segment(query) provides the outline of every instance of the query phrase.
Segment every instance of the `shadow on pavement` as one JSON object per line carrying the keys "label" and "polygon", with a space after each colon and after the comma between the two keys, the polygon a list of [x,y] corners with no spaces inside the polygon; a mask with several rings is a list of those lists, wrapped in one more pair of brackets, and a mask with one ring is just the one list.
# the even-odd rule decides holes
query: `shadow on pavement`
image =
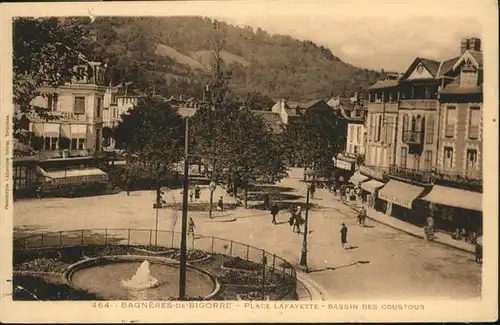
{"label": "shadow on pavement", "polygon": [[360,264],[368,264],[371,262],[369,261],[362,260],[349,264],[343,265],[336,267],[328,267],[321,269],[313,270],[311,270],[307,273],[312,273],[325,271],[330,270],[336,270],[342,268],[353,266]]}

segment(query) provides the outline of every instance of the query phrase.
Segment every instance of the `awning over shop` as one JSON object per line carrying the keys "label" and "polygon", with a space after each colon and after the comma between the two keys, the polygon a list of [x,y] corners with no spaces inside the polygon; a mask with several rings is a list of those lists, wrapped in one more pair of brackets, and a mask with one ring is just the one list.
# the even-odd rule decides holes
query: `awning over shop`
{"label": "awning over shop", "polygon": [[379,192],[379,198],[388,201],[406,208],[411,209],[413,201],[424,191],[423,187],[416,186],[393,180],[390,180]]}
{"label": "awning over shop", "polygon": [[46,137],[58,138],[60,135],[60,124],[56,123],[44,123],[43,126],[43,136]]}
{"label": "awning over shop", "polygon": [[61,127],[61,136],[66,138],[71,139],[71,126],[68,124],[62,124]]}
{"label": "awning over shop", "polygon": [[32,130],[35,136],[40,137],[44,136],[43,135],[43,129],[44,131],[43,123],[33,123],[32,126]]}
{"label": "awning over shop", "polygon": [[72,139],[81,138],[86,138],[87,130],[87,125],[85,124],[71,124],[71,137]]}
{"label": "awning over shop", "polygon": [[482,194],[480,193],[465,190],[447,187],[443,186],[435,185],[429,193],[421,199],[426,201],[448,206],[461,208],[471,210],[478,211],[482,211]]}
{"label": "awning over shop", "polygon": [[385,184],[376,180],[370,180],[362,183],[361,186],[362,189],[371,193],[372,194],[377,190],[385,185]]}
{"label": "awning over shop", "polygon": [[97,168],[75,169],[64,170],[50,171],[46,171],[41,168],[37,168],[38,173],[50,179],[50,183],[53,185],[59,185],[64,184],[68,185],[72,184],[77,185],[77,184],[96,183],[106,183],[108,180],[108,175],[103,171]]}
{"label": "awning over shop", "polygon": [[365,181],[369,178],[363,175],[358,171],[356,171],[351,177],[349,180],[349,182],[354,184],[357,185],[360,183],[364,182]]}

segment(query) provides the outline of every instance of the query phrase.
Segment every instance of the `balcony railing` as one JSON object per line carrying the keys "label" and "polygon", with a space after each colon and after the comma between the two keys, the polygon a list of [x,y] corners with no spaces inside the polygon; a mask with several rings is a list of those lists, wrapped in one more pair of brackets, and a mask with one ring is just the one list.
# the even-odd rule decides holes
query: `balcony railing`
{"label": "balcony railing", "polygon": [[371,111],[378,111],[383,112],[381,111],[392,112],[397,112],[398,108],[398,102],[369,102],[368,106],[368,110]]}
{"label": "balcony railing", "polygon": [[403,142],[407,144],[422,144],[423,142],[423,132],[419,131],[416,131],[408,130],[403,132]]}
{"label": "balcony railing", "polygon": [[388,175],[387,170],[381,167],[367,166],[359,166],[359,172],[363,175],[379,180],[383,181],[387,181],[388,179]]}
{"label": "balcony railing", "polygon": [[409,181],[421,184],[432,184],[434,180],[433,173],[431,170],[427,171],[411,169],[397,166],[390,166],[389,171],[389,177],[393,178],[405,180],[409,180]]}
{"label": "balcony railing", "polygon": [[433,99],[406,99],[400,101],[400,106],[398,106],[402,109],[421,110],[436,110],[438,105],[438,104],[437,100]]}
{"label": "balcony railing", "polygon": [[[73,122],[87,122],[88,118],[87,114],[75,114],[74,112],[60,111],[54,111],[50,112],[46,112],[41,115],[36,114],[32,113],[27,114],[29,119],[36,120],[50,121]],[[47,118],[44,117],[47,116]]]}

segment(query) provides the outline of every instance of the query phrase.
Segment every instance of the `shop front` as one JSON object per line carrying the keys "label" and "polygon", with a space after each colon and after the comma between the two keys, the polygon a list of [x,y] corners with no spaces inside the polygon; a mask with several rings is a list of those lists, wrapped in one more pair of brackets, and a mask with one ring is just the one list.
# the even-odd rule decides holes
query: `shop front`
{"label": "shop front", "polygon": [[333,174],[333,178],[336,188],[340,187],[342,185],[347,185],[350,178],[354,173],[355,160],[344,156],[339,154],[333,161],[335,169]]}
{"label": "shop front", "polygon": [[474,192],[466,190],[443,186],[435,185],[429,193],[422,198],[422,201],[427,202],[435,220],[435,228],[447,232],[456,232],[457,228],[460,232],[471,233],[478,233],[482,231],[482,193]]}
{"label": "shop front", "polygon": [[420,202],[415,202],[424,191],[424,187],[417,186],[394,180],[390,180],[386,185],[379,190],[378,198],[375,203],[376,209],[384,212],[389,215],[418,226],[425,226],[427,214],[425,205]]}
{"label": "shop front", "polygon": [[369,207],[374,208],[375,206],[375,202],[377,198],[379,189],[385,185],[385,184],[379,181],[372,179],[365,182],[361,183],[361,188],[362,190],[361,195],[363,202],[367,203]]}

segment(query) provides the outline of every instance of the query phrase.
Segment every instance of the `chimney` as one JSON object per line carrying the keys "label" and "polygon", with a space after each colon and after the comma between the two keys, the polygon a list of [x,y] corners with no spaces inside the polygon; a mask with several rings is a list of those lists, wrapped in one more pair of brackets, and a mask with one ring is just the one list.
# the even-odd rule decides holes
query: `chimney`
{"label": "chimney", "polygon": [[470,38],[469,41],[469,49],[475,51],[481,51],[481,40],[478,38]]}
{"label": "chimney", "polygon": [[460,54],[462,55],[466,51],[469,49],[469,39],[464,38],[464,39],[461,40]]}

